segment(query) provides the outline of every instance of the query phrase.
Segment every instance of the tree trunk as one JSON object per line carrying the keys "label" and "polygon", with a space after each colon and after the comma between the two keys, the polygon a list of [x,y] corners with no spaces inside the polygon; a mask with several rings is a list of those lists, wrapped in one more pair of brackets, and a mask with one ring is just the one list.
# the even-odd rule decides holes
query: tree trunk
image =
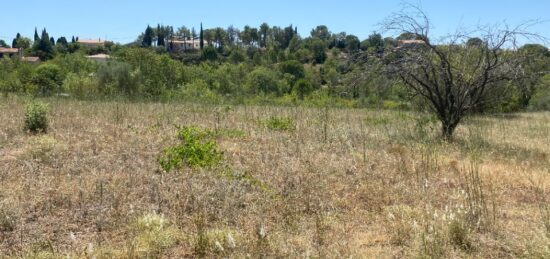
{"label": "tree trunk", "polygon": [[458,124],[458,121],[441,121],[442,125],[442,138],[447,141],[451,141],[453,136],[453,134]]}

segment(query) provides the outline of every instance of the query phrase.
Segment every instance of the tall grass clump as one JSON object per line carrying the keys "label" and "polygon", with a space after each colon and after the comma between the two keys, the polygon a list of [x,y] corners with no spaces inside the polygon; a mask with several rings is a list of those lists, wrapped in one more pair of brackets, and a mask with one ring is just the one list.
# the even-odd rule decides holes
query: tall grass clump
{"label": "tall grass clump", "polygon": [[178,130],[177,137],[179,142],[174,146],[164,149],[158,160],[162,168],[165,172],[169,172],[174,169],[178,169],[187,166],[194,168],[199,168],[213,166],[219,163],[222,158],[222,153],[218,149],[213,133],[207,130],[203,130],[196,127],[182,127]]}
{"label": "tall grass clump", "polygon": [[287,117],[279,117],[273,116],[261,122],[265,125],[265,127],[271,130],[280,131],[293,131],[297,128],[296,127],[295,121],[291,118]]}
{"label": "tall grass clump", "polygon": [[33,101],[28,103],[25,109],[25,113],[24,128],[27,131],[34,133],[46,132],[49,126],[48,122],[48,118],[49,106],[45,103],[38,101]]}

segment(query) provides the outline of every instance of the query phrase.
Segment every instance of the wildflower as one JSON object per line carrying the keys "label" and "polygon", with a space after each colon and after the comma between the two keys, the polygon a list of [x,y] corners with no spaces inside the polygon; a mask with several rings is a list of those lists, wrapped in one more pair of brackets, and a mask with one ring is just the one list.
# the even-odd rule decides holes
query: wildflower
{"label": "wildflower", "polygon": [[231,233],[228,233],[226,237],[226,242],[229,248],[234,249],[236,247],[236,243],[233,237],[232,237]]}
{"label": "wildflower", "polygon": [[215,247],[217,251],[222,252],[224,251],[224,249],[222,245],[219,243],[221,242],[215,241]]}

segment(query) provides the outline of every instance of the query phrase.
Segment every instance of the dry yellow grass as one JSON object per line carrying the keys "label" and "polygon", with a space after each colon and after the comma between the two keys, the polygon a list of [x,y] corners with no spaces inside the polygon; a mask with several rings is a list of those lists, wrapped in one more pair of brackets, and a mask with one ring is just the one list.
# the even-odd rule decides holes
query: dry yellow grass
{"label": "dry yellow grass", "polygon": [[[416,123],[424,115],[407,112],[354,109],[330,109],[234,106],[228,108],[196,104],[86,102],[51,99],[50,130],[45,135],[32,135],[22,131],[24,99],[17,97],[2,97],[0,103],[0,257],[51,258],[137,258],[151,257],[174,258],[202,256],[208,257],[375,258],[410,257],[515,257],[550,257],[550,230],[544,226],[550,223],[550,113],[524,113],[506,117],[477,117],[468,119],[458,130],[455,143],[437,142],[438,127],[431,123]],[[203,128],[225,130],[216,140],[224,155],[224,164],[208,169],[185,169],[172,173],[162,173],[156,159],[162,149],[175,141],[176,125],[195,125]],[[291,117],[297,125],[295,131],[272,131],[260,122],[271,116]],[[477,188],[484,192],[481,198],[467,192]],[[449,230],[454,222],[467,230]],[[471,204],[480,214],[471,213],[467,207]],[[472,171],[481,178],[469,181]],[[474,215],[476,221],[467,221],[465,215]]]}

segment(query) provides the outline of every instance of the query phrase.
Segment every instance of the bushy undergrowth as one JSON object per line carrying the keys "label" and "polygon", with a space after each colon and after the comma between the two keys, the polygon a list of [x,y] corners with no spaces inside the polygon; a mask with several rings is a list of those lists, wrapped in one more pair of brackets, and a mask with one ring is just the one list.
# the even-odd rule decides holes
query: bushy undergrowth
{"label": "bushy undergrowth", "polygon": [[24,129],[33,133],[46,132],[48,128],[48,118],[49,106],[43,102],[37,101],[33,101],[26,105],[25,112]]}
{"label": "bushy undergrowth", "polygon": [[273,116],[269,118],[262,121],[262,124],[267,128],[271,130],[280,131],[294,131],[296,128],[295,122],[292,118],[288,117],[279,117]]}
{"label": "bushy undergrowth", "polygon": [[212,166],[218,164],[222,158],[222,153],[219,151],[212,132],[195,127],[183,127],[178,130],[177,137],[179,143],[164,150],[158,160],[162,169],[167,172],[187,166],[194,168],[199,168]]}

